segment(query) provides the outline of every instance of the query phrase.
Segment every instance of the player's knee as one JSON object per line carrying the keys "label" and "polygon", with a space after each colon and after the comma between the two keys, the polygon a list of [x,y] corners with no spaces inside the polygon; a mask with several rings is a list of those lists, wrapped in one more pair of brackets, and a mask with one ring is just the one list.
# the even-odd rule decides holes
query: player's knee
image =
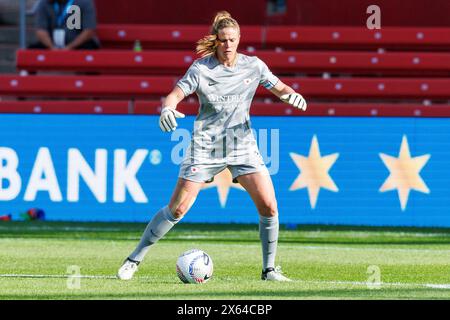
{"label": "player's knee", "polygon": [[260,205],[258,209],[260,215],[262,216],[269,217],[273,217],[278,215],[278,209],[276,200],[271,202],[266,202]]}
{"label": "player's knee", "polygon": [[176,208],[171,208],[172,213],[175,219],[180,219],[186,214],[188,210],[188,206],[183,204],[179,204]]}

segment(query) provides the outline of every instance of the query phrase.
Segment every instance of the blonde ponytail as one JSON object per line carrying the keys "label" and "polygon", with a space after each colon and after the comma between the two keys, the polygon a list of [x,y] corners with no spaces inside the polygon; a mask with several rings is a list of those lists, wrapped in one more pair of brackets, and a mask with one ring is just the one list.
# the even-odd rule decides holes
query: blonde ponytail
{"label": "blonde ponytail", "polygon": [[220,11],[215,15],[210,31],[210,35],[208,35],[198,41],[197,42],[196,52],[203,57],[204,56],[214,53],[216,51],[218,35],[219,31],[224,28],[231,27],[236,28],[239,32],[240,30],[238,22],[230,16],[232,15],[226,11]]}

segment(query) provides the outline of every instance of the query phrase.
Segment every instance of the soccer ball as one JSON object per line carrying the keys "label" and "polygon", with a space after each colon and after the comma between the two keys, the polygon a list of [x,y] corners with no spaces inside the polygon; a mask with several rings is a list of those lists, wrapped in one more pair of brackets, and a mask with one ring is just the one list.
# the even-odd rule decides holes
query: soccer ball
{"label": "soccer ball", "polygon": [[213,273],[213,264],[212,260],[209,255],[205,252],[201,250],[197,249],[192,249],[183,253],[178,257],[176,265],[177,274],[180,279],[183,283],[204,283],[208,281],[211,277]]}

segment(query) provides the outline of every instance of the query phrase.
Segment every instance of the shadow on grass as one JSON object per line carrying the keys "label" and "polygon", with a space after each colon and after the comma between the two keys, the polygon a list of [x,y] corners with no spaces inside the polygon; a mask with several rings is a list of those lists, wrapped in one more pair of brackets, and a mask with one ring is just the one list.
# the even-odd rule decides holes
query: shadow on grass
{"label": "shadow on grass", "polygon": [[[387,245],[391,244],[404,245],[437,245],[450,243],[450,228],[412,228],[342,226],[303,225],[295,230],[286,230],[282,225],[280,229],[280,244],[305,244],[354,245]],[[47,238],[65,240],[69,239],[86,240],[129,241],[139,241],[146,224],[140,223],[103,223],[81,222],[62,222],[33,221],[29,222],[0,222],[0,238]],[[258,225],[254,224],[201,224],[179,223],[162,241],[176,242],[181,241],[236,243],[259,243],[258,230]],[[367,236],[360,237],[354,236],[351,232],[367,232]],[[315,232],[314,237],[307,236],[307,232]],[[421,233],[427,233],[425,237],[420,236]]]}
{"label": "shadow on grass", "polygon": [[[102,230],[115,229],[122,232],[131,231],[141,231],[146,225],[146,223],[95,222],[72,222],[50,221],[0,221],[0,229],[2,232],[12,227],[20,227],[25,230],[29,227],[46,229],[44,228],[55,229],[67,229],[68,232],[72,228],[89,229]],[[450,235],[450,228],[438,227],[396,227],[388,226],[384,227],[376,226],[330,225],[299,224],[294,230],[288,229],[292,232],[299,231],[351,231],[374,232],[391,232],[414,233],[438,233]],[[182,222],[177,225],[177,229],[181,231],[245,231],[258,230],[258,224],[245,224],[233,223],[229,224],[197,223],[186,223]],[[281,224],[279,230],[287,230],[285,225]]]}
{"label": "shadow on grass", "polygon": [[[433,246],[446,245],[450,245],[450,239],[446,238],[437,238],[424,240],[399,238],[395,239],[384,239],[381,237],[374,239],[369,238],[349,240],[348,238],[342,239],[330,239],[326,238],[320,239],[283,239],[281,234],[278,242],[280,246],[285,245],[348,245],[355,246],[378,245],[397,245],[401,246],[422,245]],[[24,235],[0,234],[0,239],[4,238],[29,239],[49,239],[63,241],[83,240],[110,241],[131,241],[138,242],[140,238],[141,233],[134,235],[136,236],[123,238],[122,236],[104,236],[96,234],[91,236],[66,233],[64,234],[30,234]],[[245,244],[260,244],[260,240],[256,237],[251,239],[242,237],[238,238],[210,237],[206,239],[200,237],[198,238],[191,236],[173,238],[169,236],[159,241],[162,243],[186,243],[186,241],[198,243],[202,243]]]}

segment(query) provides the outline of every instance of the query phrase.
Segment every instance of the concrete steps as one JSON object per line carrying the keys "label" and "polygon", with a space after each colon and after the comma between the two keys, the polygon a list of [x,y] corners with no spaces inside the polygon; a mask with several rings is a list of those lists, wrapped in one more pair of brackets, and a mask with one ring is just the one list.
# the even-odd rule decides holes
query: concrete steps
{"label": "concrete steps", "polygon": [[[19,46],[20,36],[20,34],[19,27],[15,26],[0,26],[0,46],[4,44],[14,44],[18,46]],[[26,32],[27,44],[29,44],[34,41],[36,41],[36,39],[34,33],[35,31],[33,27],[28,27]]]}
{"label": "concrete steps", "polygon": [[0,74],[8,74],[17,73],[17,71],[14,63],[9,63],[1,62],[0,60]]}
{"label": "concrete steps", "polygon": [[16,51],[18,47],[17,45],[7,44],[4,44],[0,45],[0,61],[11,62],[15,62],[15,59]]}
{"label": "concrete steps", "polygon": [[0,73],[8,73],[15,72],[15,53],[19,46],[19,29],[14,26],[9,26],[5,27],[0,25]]}
{"label": "concrete steps", "polygon": [[[10,73],[16,71],[15,64],[15,58],[16,50],[19,49],[20,43],[20,31],[18,26],[0,26],[0,73]],[[27,45],[36,41],[34,34],[34,27],[27,27]]]}
{"label": "concrete steps", "polygon": [[[20,45],[19,14],[19,0],[0,0],[0,73],[16,73],[15,54]],[[30,16],[27,16],[27,25],[26,46],[36,41],[34,34],[34,17]],[[26,10],[29,11],[36,4],[38,0],[26,0]]]}
{"label": "concrete steps", "polygon": [[[17,25],[19,24],[19,14],[20,2],[17,0],[0,0],[0,24]],[[29,11],[34,7],[38,0],[26,0],[26,10]]]}

